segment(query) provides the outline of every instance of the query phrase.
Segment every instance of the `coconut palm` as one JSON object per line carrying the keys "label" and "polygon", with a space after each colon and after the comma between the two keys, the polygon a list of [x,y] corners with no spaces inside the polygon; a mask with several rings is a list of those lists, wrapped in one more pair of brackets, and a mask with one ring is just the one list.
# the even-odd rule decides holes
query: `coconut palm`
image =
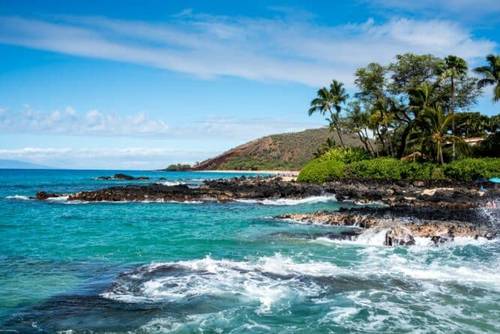
{"label": "coconut palm", "polygon": [[[448,113],[453,115],[455,110],[455,81],[460,78],[464,77],[467,73],[468,68],[467,64],[465,60],[456,56],[450,55],[445,58],[443,63],[440,68],[440,75],[441,79],[450,79],[450,103]],[[455,144],[453,141],[452,152],[452,159],[454,160],[456,156],[455,148]],[[454,118],[452,118],[452,133],[455,134],[455,125]]]}
{"label": "coconut palm", "polygon": [[475,68],[474,71],[483,77],[478,82],[478,87],[483,88],[490,85],[494,86],[493,99],[494,103],[500,101],[500,55],[496,55],[490,54],[486,58],[488,65]]}
{"label": "coconut palm", "polygon": [[399,144],[397,155],[398,158],[402,158],[406,151],[408,145],[411,140],[411,135],[425,110],[435,103],[435,87],[428,83],[423,83],[417,87],[409,90],[408,93],[409,101],[408,106],[401,106],[400,109],[401,116],[399,116],[399,119],[404,126],[400,133]]}
{"label": "coconut palm", "polygon": [[418,134],[422,147],[427,147],[430,145],[435,153],[435,160],[441,164],[444,164],[443,147],[445,143],[464,142],[462,138],[448,134],[448,129],[452,121],[455,117],[455,115],[449,114],[445,114],[439,105],[435,105],[435,106],[427,108],[423,113],[418,125],[420,130]]}
{"label": "coconut palm", "polygon": [[335,129],[339,138],[342,147],[345,147],[341,131],[341,121],[340,114],[342,109],[342,105],[346,102],[348,96],[342,83],[332,79],[329,89],[325,87],[318,90],[316,98],[312,100],[308,114],[311,115],[316,112],[320,113],[327,116],[327,119],[330,123],[330,127]]}

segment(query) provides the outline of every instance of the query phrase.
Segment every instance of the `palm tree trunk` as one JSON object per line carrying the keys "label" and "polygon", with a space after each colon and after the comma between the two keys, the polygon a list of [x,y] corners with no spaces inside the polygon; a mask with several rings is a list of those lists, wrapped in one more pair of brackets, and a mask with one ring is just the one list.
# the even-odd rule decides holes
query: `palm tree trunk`
{"label": "palm tree trunk", "polygon": [[[387,138],[388,142],[390,156],[393,157],[394,157],[394,149],[392,141],[392,137],[391,139],[389,135]],[[385,136],[388,132],[389,134],[388,126],[386,123],[386,129]]]}
{"label": "palm tree trunk", "polygon": [[361,131],[357,131],[358,136],[360,140],[363,144],[366,150],[366,151],[370,153],[371,156],[372,154],[372,152],[370,150],[369,146],[368,146],[366,138],[364,138]]}
{"label": "palm tree trunk", "polygon": [[412,123],[409,123],[403,132],[401,136],[401,143],[398,150],[397,154],[397,158],[402,158],[406,149],[407,141],[409,135],[412,128]]}
{"label": "palm tree trunk", "polygon": [[437,144],[437,156],[438,160],[442,166],[444,163],[442,148],[442,145],[439,141]]}
{"label": "palm tree trunk", "polygon": [[342,147],[345,148],[345,146],[342,136],[341,131],[338,125],[335,125],[336,130]]}
{"label": "palm tree trunk", "polygon": [[378,156],[378,153],[373,146],[370,140],[369,141],[369,136],[366,128],[363,130],[365,131],[364,136],[365,137],[368,144],[371,149],[371,152],[372,150],[374,156]]}
{"label": "palm tree trunk", "polygon": [[384,139],[380,132],[378,128],[378,125],[377,128],[376,127],[375,131],[382,145],[382,151],[385,153],[387,153],[387,151]]}

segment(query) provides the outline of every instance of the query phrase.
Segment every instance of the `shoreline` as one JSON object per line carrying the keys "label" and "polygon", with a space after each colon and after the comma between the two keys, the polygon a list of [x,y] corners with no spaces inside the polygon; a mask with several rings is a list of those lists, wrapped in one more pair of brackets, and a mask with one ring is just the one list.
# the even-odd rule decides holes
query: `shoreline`
{"label": "shoreline", "polygon": [[235,174],[239,173],[258,174],[272,174],[279,175],[283,174],[284,175],[297,176],[300,172],[301,171],[285,170],[194,170],[191,172],[212,173],[226,173],[230,174],[235,173]]}
{"label": "shoreline", "polygon": [[[384,233],[386,246],[400,245],[413,246],[417,237],[430,238],[436,244],[453,240],[455,236],[492,239],[499,234],[496,228],[479,227],[481,223],[486,226],[489,219],[481,214],[479,209],[488,207],[488,203],[494,203],[496,208],[500,195],[500,190],[493,188],[487,189],[479,188],[477,184],[467,183],[460,184],[447,182],[435,183],[376,180],[355,180],[331,182],[319,185],[289,181],[277,174],[275,177],[240,177],[228,179],[206,180],[198,187],[190,187],[186,185],[165,185],[154,183],[146,185],[124,185],[67,194],[40,191],[36,195],[37,200],[57,200],[86,202],[175,202],[182,203],[224,202],[271,203],[284,203],[292,199],[297,203],[306,203],[299,201],[312,197],[333,196],[338,203],[349,203],[353,201],[365,206],[371,203],[381,203],[382,208],[351,208],[349,212],[333,211],[325,211],[306,214],[297,214],[292,211],[273,218],[302,223],[363,228],[366,233]],[[359,231],[339,235],[334,238],[348,238],[352,240],[362,237]]]}

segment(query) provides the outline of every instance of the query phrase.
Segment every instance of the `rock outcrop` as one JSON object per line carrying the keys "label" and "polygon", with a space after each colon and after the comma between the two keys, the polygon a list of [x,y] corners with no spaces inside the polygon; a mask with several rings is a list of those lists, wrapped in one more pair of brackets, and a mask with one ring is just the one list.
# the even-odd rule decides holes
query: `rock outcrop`
{"label": "rock outcrop", "polygon": [[390,208],[368,208],[343,209],[333,212],[324,211],[308,214],[284,214],[275,218],[303,223],[350,227],[359,229],[358,236],[366,231],[379,232],[385,232],[384,244],[388,246],[403,245],[407,246],[414,245],[416,237],[427,238],[435,244],[440,244],[452,240],[456,237],[484,238],[489,239],[496,237],[497,233],[496,229],[487,218],[477,210],[471,209],[451,210],[440,208],[417,208],[405,206]]}
{"label": "rock outcrop", "polygon": [[121,173],[117,173],[112,176],[100,176],[96,178],[99,180],[127,180],[125,181],[134,180],[149,180],[149,177],[143,176],[136,177],[129,175]]}
{"label": "rock outcrop", "polygon": [[[212,200],[227,201],[242,199],[258,199],[301,198],[326,194],[335,194],[339,201],[349,200],[363,203],[377,201],[381,202],[391,207],[403,206],[426,208],[424,207],[443,208],[453,210],[473,208],[480,206],[489,199],[498,197],[500,190],[491,190],[486,193],[480,190],[478,185],[470,184],[400,182],[370,181],[364,181],[354,180],[333,182],[321,185],[287,182],[278,177],[266,178],[262,177],[250,178],[240,178],[205,181],[201,186],[195,188],[184,185],[176,185],[172,186],[159,184],[135,185],[116,186],[97,190],[69,194],[69,200],[102,201],[204,201]],[[39,199],[44,199],[42,195]]]}
{"label": "rock outcrop", "polygon": [[[304,223],[321,224],[346,227],[350,230],[337,234],[333,237],[354,240],[366,231],[385,232],[384,244],[389,246],[402,245],[414,245],[418,237],[428,238],[437,244],[452,240],[456,237],[486,238],[490,239],[496,237],[496,230],[489,227],[475,208],[484,206],[489,201],[496,200],[500,197],[498,189],[481,190],[477,184],[459,184],[447,182],[399,182],[354,180],[333,182],[321,185],[287,182],[278,177],[262,177],[248,178],[240,178],[205,181],[201,186],[150,184],[117,186],[91,191],[85,191],[69,194],[60,194],[42,191],[37,194],[36,199],[45,200],[56,197],[66,196],[68,201],[98,202],[103,201],[154,201],[161,202],[216,201],[223,202],[244,199],[296,199],[327,194],[335,194],[337,200],[364,203],[378,201],[386,207],[361,207],[353,209],[342,209],[336,212],[317,212],[313,214],[290,214],[276,217]],[[128,180],[130,176],[117,174],[115,178]]]}

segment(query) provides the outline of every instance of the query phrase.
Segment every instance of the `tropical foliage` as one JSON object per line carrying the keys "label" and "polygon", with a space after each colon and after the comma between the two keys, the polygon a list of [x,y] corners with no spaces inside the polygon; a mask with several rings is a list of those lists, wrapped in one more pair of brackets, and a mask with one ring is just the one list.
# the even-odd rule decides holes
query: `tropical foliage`
{"label": "tropical foliage", "polygon": [[331,129],[335,129],[339,138],[341,146],[346,147],[342,136],[341,125],[341,119],[340,115],[342,110],[342,106],[348,98],[343,84],[335,80],[333,80],[329,88],[324,87],[318,90],[316,98],[312,100],[310,108],[308,112],[311,115],[318,112],[325,116]]}
{"label": "tropical foliage", "polygon": [[500,176],[499,159],[464,159],[468,157],[498,157],[500,150],[500,114],[490,117],[471,110],[484,87],[493,85],[495,103],[500,101],[500,56],[490,55],[486,57],[487,65],[475,68],[474,72],[482,77],[477,78],[469,74],[467,62],[462,58],[452,55],[442,58],[429,55],[408,54],[396,55],[395,61],[387,65],[372,63],[356,71],[354,83],[357,91],[350,98],[341,82],[333,80],[329,87],[319,88],[316,98],[312,100],[308,115],[319,113],[327,117],[330,128],[339,136],[341,149],[345,147],[341,136],[349,133],[357,136],[363,145],[363,150],[356,150],[356,156],[351,160],[344,158],[352,156],[353,152],[335,149],[336,143],[330,140],[315,155],[316,159],[312,160],[300,174],[299,180],[314,182],[337,179],[343,177],[358,178],[417,179],[451,178],[467,180],[494,175]]}
{"label": "tropical foliage", "polygon": [[[499,57],[491,55],[487,57],[489,65],[474,69],[483,76],[481,80],[469,75],[467,63],[463,58],[451,55],[443,59],[430,55],[403,54],[396,56],[395,61],[385,66],[377,63],[372,63],[356,71],[354,82],[357,90],[351,99],[340,82],[333,80],[330,86],[319,89],[316,98],[312,100],[309,115],[319,112],[327,117],[330,126],[342,139],[342,134],[349,133],[355,134],[361,141],[366,151],[373,157],[392,157],[400,159],[406,156],[418,156],[422,160],[432,161],[442,164],[472,152],[465,143],[464,139],[473,136],[484,137],[499,130],[499,116],[490,117],[476,113],[470,112],[485,85],[496,85],[499,94]],[[340,146],[345,147],[341,139]],[[327,147],[332,147],[331,141]]]}
{"label": "tropical foliage", "polygon": [[500,101],[500,55],[495,55],[491,54],[486,57],[487,65],[475,68],[474,71],[483,77],[478,81],[478,86],[481,88],[488,86],[493,86],[493,101],[497,102]]}
{"label": "tropical foliage", "polygon": [[428,162],[424,163],[402,160],[390,157],[382,157],[345,162],[341,159],[342,153],[335,153],[329,156],[326,155],[311,161],[302,169],[298,177],[298,182],[321,183],[343,179],[373,179],[396,180],[424,180],[451,179],[463,181],[470,181],[478,179],[487,178],[500,175],[500,158],[470,158],[459,160],[443,165]]}

